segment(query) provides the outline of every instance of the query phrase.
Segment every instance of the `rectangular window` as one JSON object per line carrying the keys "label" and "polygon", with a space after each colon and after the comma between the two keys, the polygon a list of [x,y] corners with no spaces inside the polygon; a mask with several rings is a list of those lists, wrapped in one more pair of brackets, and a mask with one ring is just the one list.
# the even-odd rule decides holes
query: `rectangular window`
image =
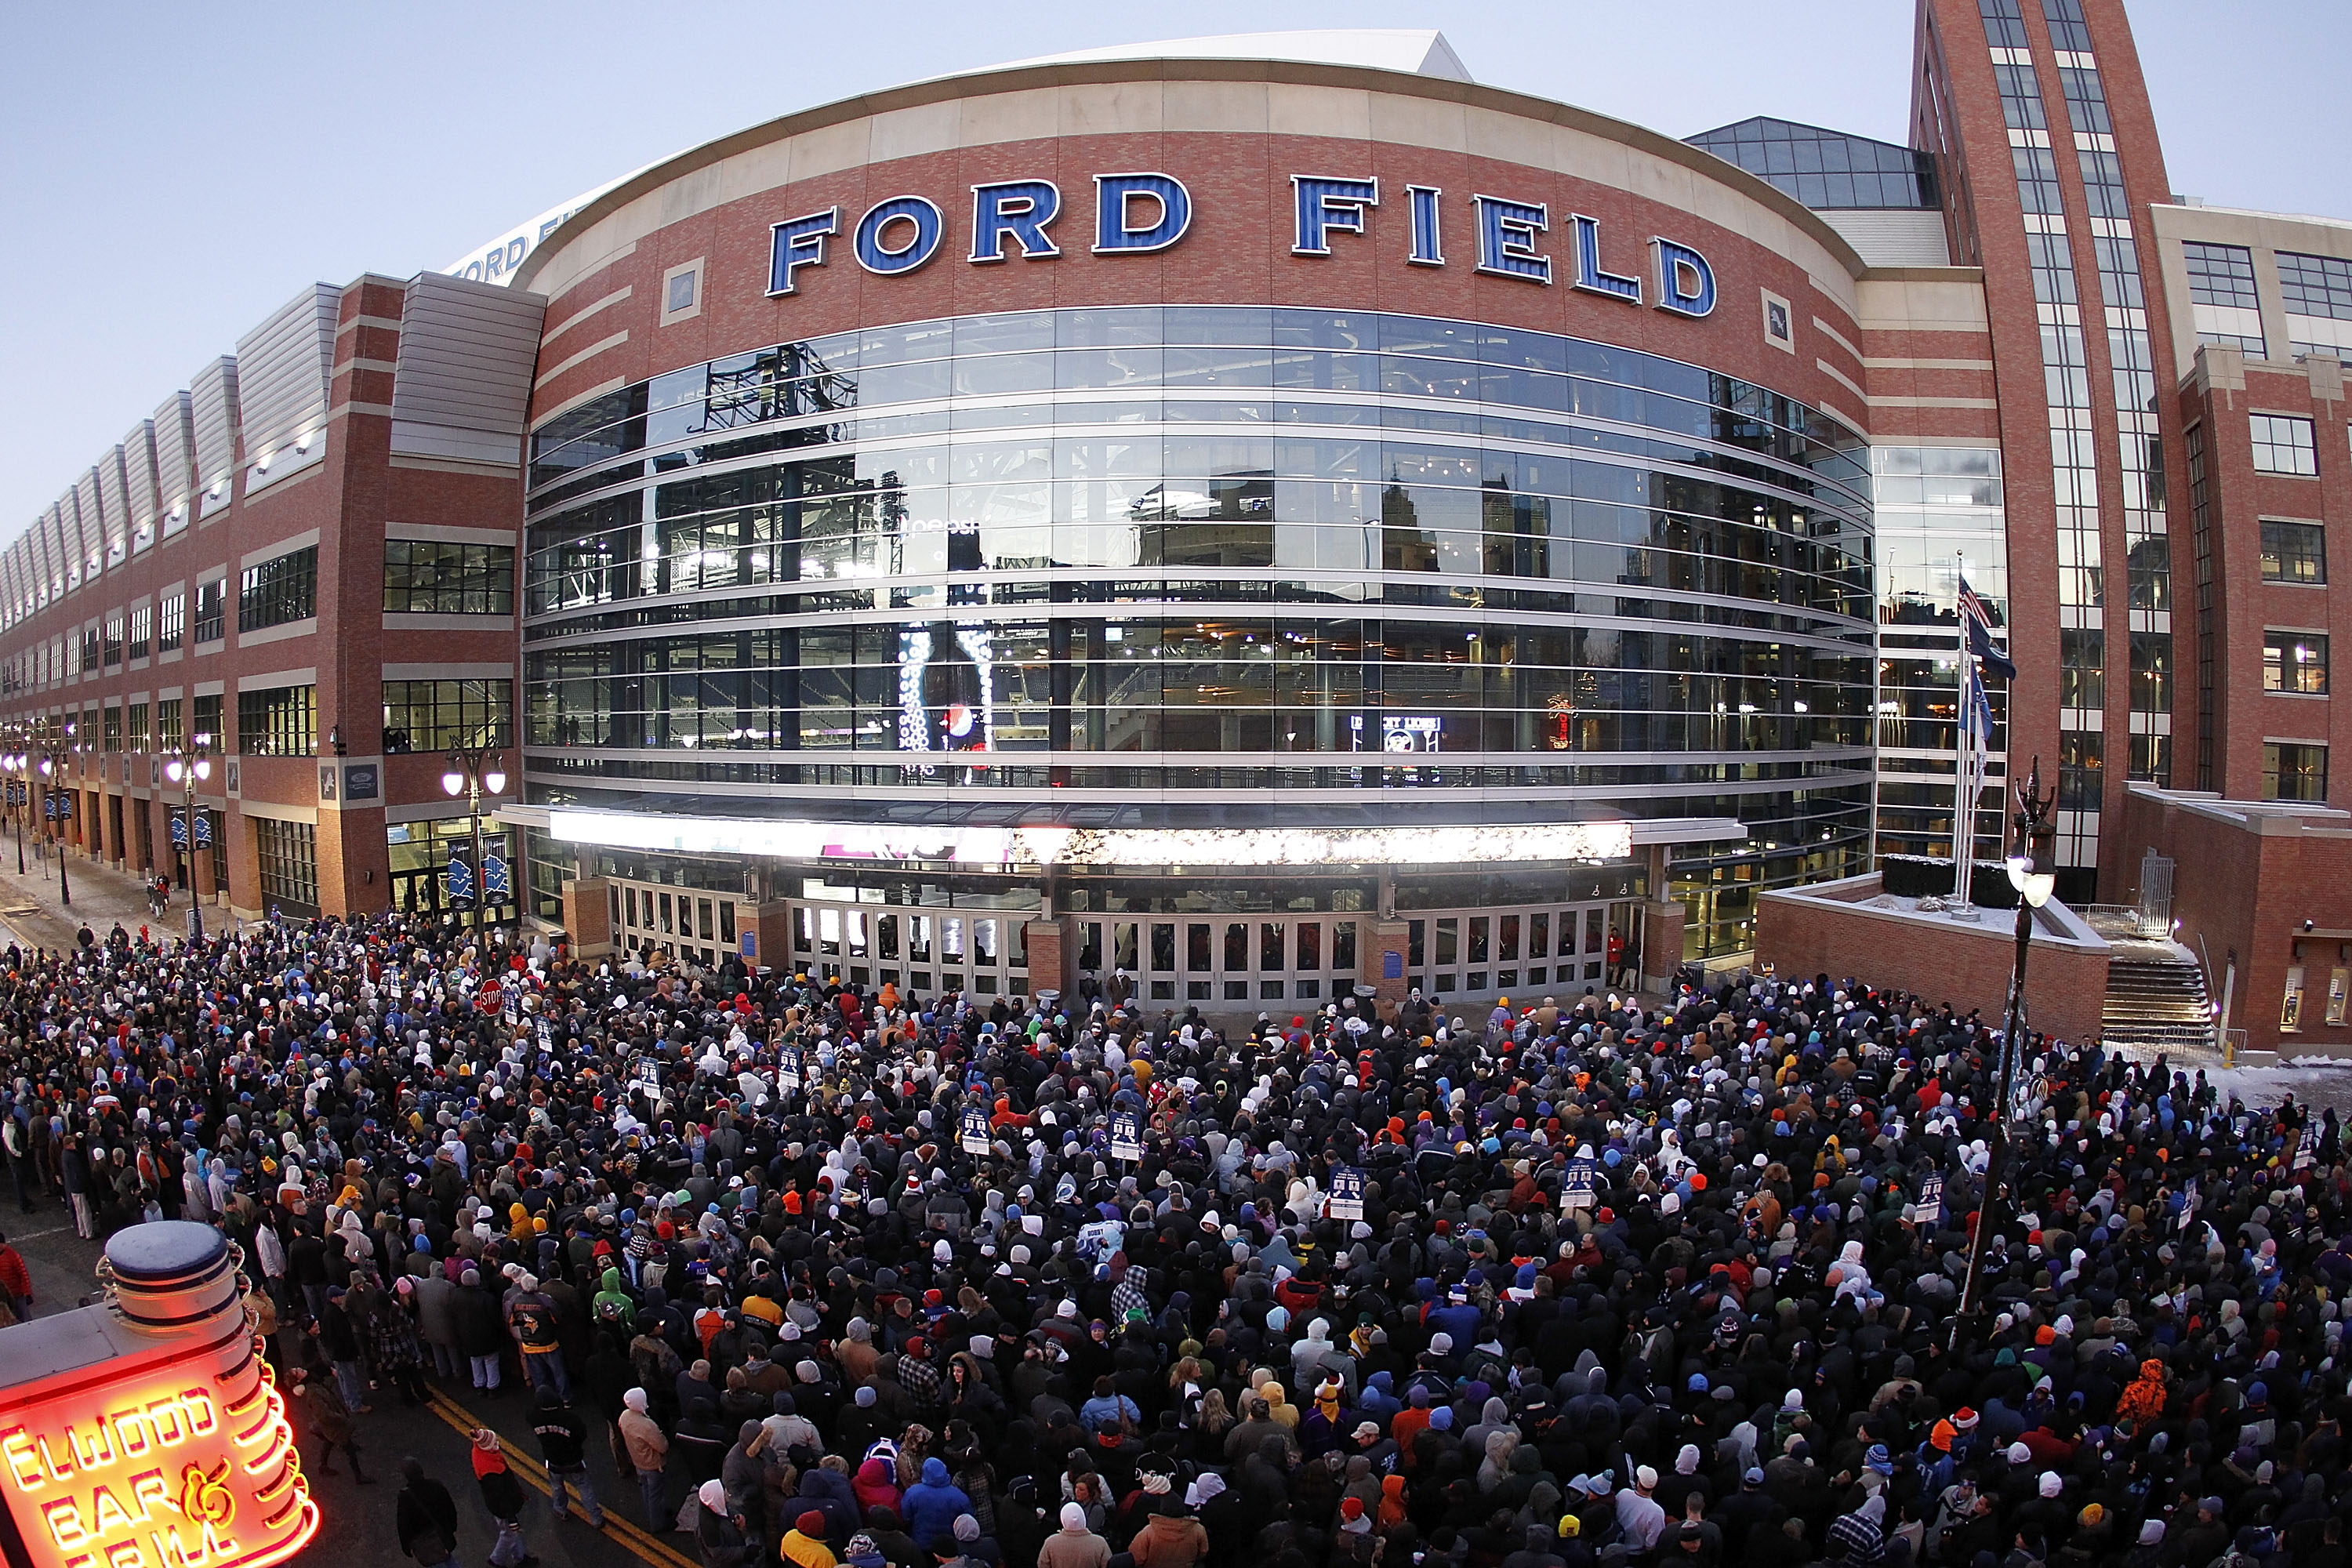
{"label": "rectangular window", "polygon": [[296,906],[300,913],[315,910],[318,900],[316,831],[314,825],[248,816],[256,845],[259,879],[266,906]]}
{"label": "rectangular window", "polygon": [[2253,467],[2259,472],[2296,476],[2315,476],[2316,472],[2315,431],[2312,420],[2294,416],[2256,414],[2250,416]]}
{"label": "rectangular window", "polygon": [[2168,633],[2132,632],[2130,636],[2130,709],[2138,713],[2168,713],[2170,710],[2170,663],[2172,640]]}
{"label": "rectangular window", "polygon": [[104,645],[103,657],[105,665],[110,668],[119,667],[123,662],[125,645],[125,617],[119,612],[106,617],[104,624]]}
{"label": "rectangular window", "polygon": [[2326,582],[2324,528],[2315,524],[2266,519],[2260,521],[2262,574],[2265,582],[2304,584],[2323,584]]}
{"label": "rectangular window", "polygon": [[241,633],[301,621],[316,616],[317,547],[312,544],[246,568],[240,579],[238,625]]}
{"label": "rectangular window", "polygon": [[149,658],[152,637],[153,606],[142,605],[131,609],[129,617],[129,657],[135,660]]}
{"label": "rectangular window", "polygon": [[2327,798],[2327,748],[2324,743],[2279,742],[2264,744],[2263,799],[2270,800],[2322,803]]}
{"label": "rectangular window", "polygon": [[2099,732],[2062,731],[2059,743],[2060,764],[2057,805],[2063,811],[2096,812],[2101,809],[2103,791],[2104,738]]}
{"label": "rectangular window", "polygon": [[181,699],[158,700],[155,705],[155,746],[159,752],[181,748],[184,743],[184,732],[182,721],[183,704]]}
{"label": "rectangular window", "polygon": [[303,685],[238,691],[238,750],[242,754],[266,756],[306,756],[315,753],[316,686]]}
{"label": "rectangular window", "polygon": [[459,746],[511,745],[510,719],[513,709],[513,682],[509,679],[390,680],[383,683],[383,748],[386,754],[445,751]]}
{"label": "rectangular window", "polygon": [[512,615],[514,596],[514,550],[511,546],[395,539],[385,540],[383,609],[388,613],[493,615]]}
{"label": "rectangular window", "polygon": [[100,634],[94,625],[85,628],[82,637],[79,673],[90,674],[99,672],[101,647]]}
{"label": "rectangular window", "polygon": [[120,752],[122,749],[123,732],[123,710],[119,705],[109,704],[103,710],[101,724],[102,751],[109,753]]}
{"label": "rectangular window", "polygon": [[2266,629],[2263,635],[2263,689],[2267,691],[2320,695],[2327,693],[2327,636],[2315,633]]}
{"label": "rectangular window", "polygon": [[2293,313],[2352,321],[2352,259],[2279,251],[2275,257],[2286,310]]}
{"label": "rectangular window", "polygon": [[2251,249],[2243,247],[2190,242],[2183,246],[2193,303],[2243,309],[2259,309]]}
{"label": "rectangular window", "polygon": [[197,695],[192,700],[190,743],[205,745],[215,752],[224,750],[223,715],[224,700],[221,694]]}
{"label": "rectangular window", "polygon": [[194,637],[197,644],[222,640],[225,637],[225,611],[226,579],[223,577],[201,584],[197,586],[194,616]]}
{"label": "rectangular window", "polygon": [[2060,692],[2062,708],[2097,710],[2104,708],[2104,633],[2095,629],[2061,628]]}
{"label": "rectangular window", "polygon": [[183,646],[186,622],[186,601],[184,595],[175,595],[159,601],[156,609],[156,651],[160,653],[179,650]]}
{"label": "rectangular window", "polygon": [[146,752],[152,748],[149,726],[151,706],[146,703],[132,703],[128,706],[126,723],[126,748],[132,752]]}

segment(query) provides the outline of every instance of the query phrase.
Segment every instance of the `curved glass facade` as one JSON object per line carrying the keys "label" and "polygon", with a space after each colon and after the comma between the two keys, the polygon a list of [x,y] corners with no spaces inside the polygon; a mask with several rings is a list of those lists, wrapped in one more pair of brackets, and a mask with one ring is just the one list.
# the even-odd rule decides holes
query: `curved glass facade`
{"label": "curved glass facade", "polygon": [[887,823],[1222,827],[1541,824],[1613,817],[1738,817],[1749,837],[1676,853],[1674,889],[1692,906],[1695,952],[1739,947],[1754,890],[1864,867],[1869,844],[1874,594],[1867,451],[1856,432],[1782,395],[1679,362],[1555,335],[1397,315],[1172,305],[963,317],[783,344],[667,374],[566,411],[533,437],[525,583],[526,784],[536,805]]}

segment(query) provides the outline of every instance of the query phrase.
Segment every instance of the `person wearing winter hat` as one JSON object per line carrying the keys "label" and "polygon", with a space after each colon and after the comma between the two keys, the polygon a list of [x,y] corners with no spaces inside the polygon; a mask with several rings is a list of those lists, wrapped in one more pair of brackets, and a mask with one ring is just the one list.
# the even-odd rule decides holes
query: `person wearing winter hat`
{"label": "person wearing winter hat", "polygon": [[665,1469],[671,1443],[659,1424],[650,1416],[648,1394],[643,1387],[630,1388],[623,1395],[624,1410],[616,1423],[627,1458],[639,1483],[647,1531],[656,1533],[672,1528],[676,1511],[667,1504],[668,1484]]}
{"label": "person wearing winter hat", "polygon": [[1641,1465],[1633,1470],[1633,1487],[1619,1490],[1615,1497],[1616,1518],[1630,1552],[1640,1556],[1654,1552],[1665,1529],[1666,1512],[1653,1496],[1659,1481],[1656,1470],[1648,1465]]}
{"label": "person wearing winter hat", "polygon": [[1164,1471],[1145,1471],[1141,1484],[1151,1513],[1126,1548],[1136,1568],[1193,1568],[1209,1552],[1210,1543],[1203,1525],[1187,1513],[1185,1505],[1174,1493],[1173,1478]]}
{"label": "person wearing winter hat", "polygon": [[[836,1568],[837,1559],[826,1542],[826,1519],[822,1510],[809,1509],[799,1513],[792,1529],[782,1536],[779,1551],[782,1560],[802,1568]],[[724,1506],[724,1487],[719,1485],[719,1506]],[[706,1483],[703,1490],[706,1495],[716,1483]],[[709,1548],[705,1547],[706,1568],[709,1565]]]}
{"label": "person wearing winter hat", "polygon": [[520,1522],[526,1497],[520,1483],[507,1466],[498,1434],[489,1428],[478,1428],[471,1433],[470,1458],[483,1503],[494,1521],[499,1534],[488,1559],[494,1568],[512,1568],[534,1561],[525,1543]]}
{"label": "person wearing winter hat", "polygon": [[1059,1529],[1040,1545],[1037,1552],[1037,1568],[1107,1568],[1112,1553],[1108,1541],[1090,1530],[1086,1510],[1076,1501],[1064,1503],[1059,1512]]}

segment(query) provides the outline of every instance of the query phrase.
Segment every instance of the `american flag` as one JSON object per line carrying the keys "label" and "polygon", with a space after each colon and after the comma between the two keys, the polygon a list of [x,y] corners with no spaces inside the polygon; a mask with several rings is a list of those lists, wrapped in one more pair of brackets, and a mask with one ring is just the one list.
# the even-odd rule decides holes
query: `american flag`
{"label": "american flag", "polygon": [[1958,609],[1964,625],[1971,623],[1983,626],[1989,631],[1991,625],[1988,610],[1963,575],[1958,578]]}
{"label": "american flag", "polygon": [[2017,675],[2015,664],[1992,644],[1990,614],[1963,574],[1958,579],[1957,599],[1963,634],[1964,650],[2005,679],[2014,680]]}

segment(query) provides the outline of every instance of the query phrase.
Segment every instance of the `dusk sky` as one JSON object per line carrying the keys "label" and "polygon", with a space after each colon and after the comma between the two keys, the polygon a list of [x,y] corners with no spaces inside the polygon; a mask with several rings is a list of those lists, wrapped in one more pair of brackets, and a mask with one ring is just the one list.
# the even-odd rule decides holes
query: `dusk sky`
{"label": "dusk sky", "polygon": [[[1681,136],[1762,112],[1893,141],[1907,140],[1913,8],[1895,0],[1691,1],[1673,9],[1591,5],[1244,4],[1203,0],[1181,9],[1120,3],[821,7],[716,0],[685,8],[598,3],[362,9],[282,5],[32,6],[18,0],[0,58],[0,133],[10,151],[0,182],[14,241],[0,250],[1,541],[10,539],[191,374],[309,283],[439,268],[519,222],[639,164],[773,116],[899,82],[1038,55],[1169,36],[1308,27],[1439,26],[1478,80],[1574,103]],[[2352,6],[2286,0],[2255,8],[2208,0],[2131,0],[2133,16],[2176,191],[2222,205],[2352,217],[2352,167],[2340,156],[2352,111],[2332,66],[2305,86],[2291,66],[2352,59]]]}

